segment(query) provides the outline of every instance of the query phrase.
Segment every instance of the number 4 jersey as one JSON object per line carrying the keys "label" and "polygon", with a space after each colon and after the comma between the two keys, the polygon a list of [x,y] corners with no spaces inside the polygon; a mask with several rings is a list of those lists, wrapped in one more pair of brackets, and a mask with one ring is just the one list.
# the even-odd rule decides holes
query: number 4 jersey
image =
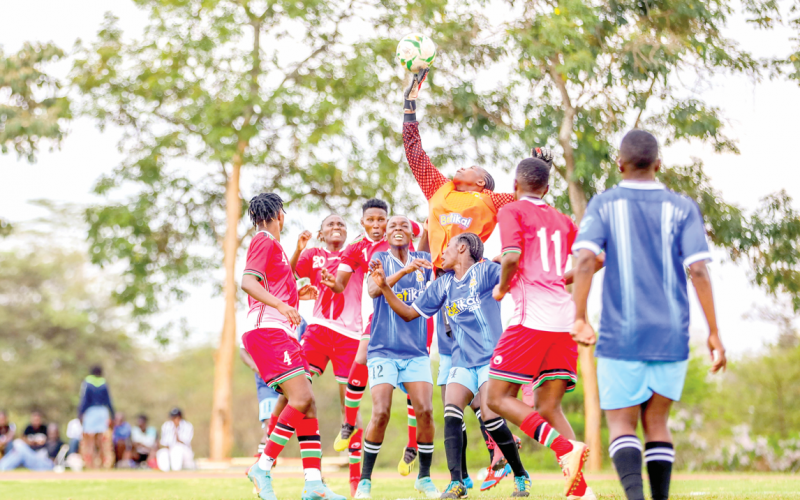
{"label": "number 4 jersey", "polygon": [[519,268],[512,282],[510,291],[515,302],[515,312],[509,326],[520,325],[534,330],[558,332],[569,332],[574,322],[575,307],[571,296],[565,288],[564,274],[571,247],[577,235],[577,228],[571,219],[537,198],[523,198],[504,207],[497,213],[503,253],[521,253]]}

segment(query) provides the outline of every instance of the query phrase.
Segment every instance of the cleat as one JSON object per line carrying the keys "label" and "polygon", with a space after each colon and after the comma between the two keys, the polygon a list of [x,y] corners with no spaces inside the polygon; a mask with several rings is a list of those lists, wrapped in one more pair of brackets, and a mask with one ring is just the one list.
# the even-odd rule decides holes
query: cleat
{"label": "cleat", "polygon": [[360,479],[358,478],[351,478],[350,481],[350,491],[351,497],[355,498],[356,493],[359,485]]}
{"label": "cleat", "polygon": [[430,477],[418,477],[415,482],[415,489],[420,492],[424,494],[429,499],[439,498],[441,494],[434,484]]}
{"label": "cleat", "polygon": [[468,476],[464,478],[463,477],[463,481],[465,486],[468,490],[474,488],[474,484],[472,479]]}
{"label": "cleat", "polygon": [[415,448],[406,447],[403,456],[398,464],[397,468],[399,473],[403,476],[408,476],[412,472],[417,459],[418,450]]}
{"label": "cleat", "polygon": [[350,439],[352,437],[355,427],[345,423],[343,423],[340,432],[336,437],[334,443],[334,451],[341,452],[345,450],[349,447]]}
{"label": "cleat", "polygon": [[321,481],[307,481],[301,497],[302,500],[345,500],[346,497],[336,494],[331,490]]}
{"label": "cleat", "polygon": [[591,489],[591,488],[587,487],[585,492],[583,496],[572,495],[568,496],[568,500],[597,500],[597,497]]}
{"label": "cleat", "polygon": [[248,479],[253,483],[255,492],[261,500],[278,500],[271,485],[271,477],[270,472],[262,470],[257,463],[251,466],[247,473]]}
{"label": "cleat", "polygon": [[485,491],[497,486],[501,480],[511,474],[511,470],[510,465],[506,464],[504,468],[503,468],[498,471],[494,471],[490,466],[485,470],[488,472],[481,486],[480,491]]}
{"label": "cleat", "polygon": [[511,496],[514,497],[527,497],[530,495],[531,481],[527,471],[526,471],[524,476],[516,476],[514,479],[515,486],[515,490]]}
{"label": "cleat", "polygon": [[518,449],[521,449],[522,447],[521,439],[518,437],[519,436],[513,435],[515,443],[516,443]]}
{"label": "cleat", "polygon": [[460,499],[468,497],[468,492],[466,487],[464,483],[456,481],[451,481],[446,489],[439,498],[444,499]]}
{"label": "cleat", "polygon": [[573,446],[573,450],[563,455],[559,459],[559,463],[566,480],[564,495],[569,497],[573,490],[580,479],[583,465],[587,458],[589,450],[587,445],[581,442],[574,441],[570,440]]}
{"label": "cleat", "polygon": [[371,480],[367,479],[363,479],[358,483],[356,491],[352,498],[356,499],[371,499]]}

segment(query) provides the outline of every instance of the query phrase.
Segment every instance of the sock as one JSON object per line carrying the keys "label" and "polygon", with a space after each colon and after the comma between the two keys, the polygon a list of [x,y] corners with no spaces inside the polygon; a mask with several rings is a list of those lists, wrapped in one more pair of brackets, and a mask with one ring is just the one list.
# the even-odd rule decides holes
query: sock
{"label": "sock", "polygon": [[361,474],[360,468],[361,470],[362,441],[363,433],[362,429],[357,429],[352,435],[349,445],[349,473],[351,480],[354,478],[360,478]]}
{"label": "sock", "polygon": [[345,419],[347,424],[355,427],[359,408],[361,400],[364,394],[368,379],[368,369],[366,365],[353,362],[349,375],[345,395]]}
{"label": "sock", "polygon": [[481,409],[476,409],[475,413],[479,423],[481,432],[485,442],[488,451],[490,456],[490,464],[493,460],[494,456],[494,443],[491,437],[488,433],[485,427],[485,423],[482,419]]}
{"label": "sock", "polygon": [[416,432],[417,430],[416,418],[414,410],[411,402],[410,397],[407,397],[407,404],[408,426],[408,441],[407,448],[417,448]]}
{"label": "sock", "polygon": [[461,462],[462,479],[465,480],[470,476],[467,469],[467,463],[466,459],[467,453],[467,437],[466,424],[462,421],[462,436],[463,434],[462,443]]}
{"label": "sock", "polygon": [[[444,443],[448,467],[451,475],[451,481],[463,481],[462,461],[463,455],[463,417],[463,411],[456,406],[448,404],[444,409],[445,431]],[[422,462],[422,451],[420,447],[420,462]]]}
{"label": "sock", "polygon": [[644,460],[646,464],[650,481],[651,491],[653,500],[667,500],[669,496],[669,492],[672,468],[675,452],[672,444],[667,442],[650,442],[645,444]]}
{"label": "sock", "polygon": [[304,414],[300,412],[288,404],[282,411],[266,445],[265,449],[258,461],[259,467],[266,471],[271,470],[273,463],[294,433],[296,428],[304,418]]}
{"label": "sock", "polygon": [[264,443],[259,443],[257,453],[262,454],[265,448],[266,444]]}
{"label": "sock", "polygon": [[375,443],[365,439],[363,441],[363,462],[361,474],[361,480],[367,479],[371,479],[371,477],[376,459],[381,447],[382,443]]}
{"label": "sock", "polygon": [[305,479],[307,481],[321,481],[321,460],[322,454],[318,423],[317,418],[304,418],[297,427],[297,436],[300,448],[301,458]]}
{"label": "sock", "polygon": [[418,442],[418,454],[420,463],[420,467],[418,477],[421,478],[430,476],[430,470],[432,462],[434,447],[433,443],[426,443]]}
{"label": "sock", "polygon": [[539,442],[539,443],[552,449],[558,458],[573,450],[572,444],[562,436],[535,411],[528,415],[522,423],[520,427],[525,434]]}
{"label": "sock", "polygon": [[271,435],[271,434],[275,427],[278,421],[279,416],[277,415],[271,414],[267,426],[267,436]]}
{"label": "sock", "polygon": [[636,435],[625,435],[619,437],[612,442],[609,447],[609,454],[613,462],[628,500],[644,500],[642,476],[642,446],[640,441]]}
{"label": "sock", "polygon": [[517,477],[525,475],[525,470],[522,464],[513,434],[502,417],[499,417],[485,422],[486,429],[492,437],[497,446],[503,454]]}

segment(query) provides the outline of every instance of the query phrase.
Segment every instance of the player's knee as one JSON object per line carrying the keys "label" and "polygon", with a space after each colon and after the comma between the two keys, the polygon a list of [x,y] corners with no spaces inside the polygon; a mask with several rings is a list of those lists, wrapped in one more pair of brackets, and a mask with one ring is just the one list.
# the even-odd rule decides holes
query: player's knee
{"label": "player's knee", "polygon": [[390,417],[390,412],[388,407],[383,406],[379,407],[373,406],[371,418],[371,424],[380,429],[384,429],[388,424]]}
{"label": "player's knee", "polygon": [[533,409],[542,416],[545,420],[552,421],[553,417],[557,417],[561,412],[561,407],[559,403],[554,401],[537,401]]}
{"label": "player's knee", "polygon": [[420,411],[415,411],[418,426],[421,425],[425,426],[429,426],[433,424],[433,413],[432,404],[423,404],[423,407],[418,410]]}
{"label": "player's knee", "polygon": [[503,395],[498,392],[488,392],[486,404],[491,411],[495,413],[500,414],[501,407],[502,403]]}
{"label": "player's knee", "polygon": [[305,414],[314,409],[314,399],[312,391],[307,391],[297,394],[292,394],[289,398],[289,405],[296,409],[298,411]]}

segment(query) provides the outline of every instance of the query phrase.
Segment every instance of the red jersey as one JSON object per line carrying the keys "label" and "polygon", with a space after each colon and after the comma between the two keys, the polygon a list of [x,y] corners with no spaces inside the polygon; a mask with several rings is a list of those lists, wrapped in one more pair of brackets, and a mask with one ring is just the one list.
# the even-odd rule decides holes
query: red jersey
{"label": "red jersey", "polygon": [[570,217],[559,212],[540,199],[525,198],[507,205],[499,211],[498,216],[503,253],[520,253],[521,257],[518,271],[512,281],[510,290],[516,306],[510,325],[520,325],[534,330],[558,332],[567,332],[571,330],[574,319],[575,306],[571,294],[567,292],[563,275],[572,246],[577,234],[577,229]]}
{"label": "red jersey", "polygon": [[321,284],[321,272],[323,268],[335,275],[342,258],[343,250],[336,252],[331,252],[323,248],[310,248],[302,252],[295,269],[300,278],[309,278],[312,284],[318,288],[320,293],[315,303],[312,317],[308,319],[308,324],[317,324],[328,328],[349,338],[360,339],[361,335],[361,302],[362,286],[349,286],[340,294],[336,294],[329,288]]}
{"label": "red jersey", "polygon": [[[248,248],[244,274],[255,276],[268,292],[291,307],[297,308],[299,301],[297,286],[288,257],[280,244],[269,232],[261,230],[253,237]],[[262,328],[281,328],[294,338],[295,328],[291,322],[276,309],[258,301],[248,295],[249,310],[247,320],[246,332]]]}

